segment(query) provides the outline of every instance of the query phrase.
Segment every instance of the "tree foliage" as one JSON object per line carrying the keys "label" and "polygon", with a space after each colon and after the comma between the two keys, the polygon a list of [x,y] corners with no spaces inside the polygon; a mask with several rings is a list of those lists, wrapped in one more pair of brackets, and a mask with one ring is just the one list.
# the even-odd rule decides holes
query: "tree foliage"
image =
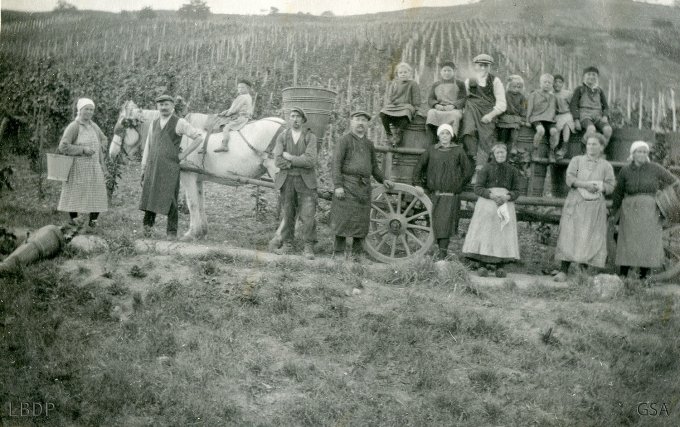
{"label": "tree foliage", "polygon": [[156,17],[156,13],[150,6],[146,6],[141,9],[138,13],[138,18],[143,20],[148,19],[152,19]]}
{"label": "tree foliage", "polygon": [[66,13],[73,12],[77,11],[77,7],[74,5],[65,0],[58,0],[56,5],[54,9],[55,12],[62,13]]}
{"label": "tree foliage", "polygon": [[210,16],[211,12],[205,1],[199,0],[191,0],[190,3],[185,4],[178,10],[178,14],[181,18],[186,19],[190,19],[194,20],[197,19],[201,20],[206,19]]}

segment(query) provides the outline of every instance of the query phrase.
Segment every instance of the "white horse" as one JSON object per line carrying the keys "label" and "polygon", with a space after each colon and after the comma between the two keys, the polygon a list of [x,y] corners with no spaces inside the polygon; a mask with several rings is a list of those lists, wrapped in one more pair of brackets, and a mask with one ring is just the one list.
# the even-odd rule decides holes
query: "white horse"
{"label": "white horse", "polygon": [[[153,121],[161,115],[157,110],[142,110],[132,101],[126,101],[121,109],[118,119],[114,128],[114,136],[109,150],[111,155],[115,157],[121,150],[130,158],[134,156],[143,149],[143,143],[145,142],[149,127]],[[118,135],[121,128],[123,131],[123,137]]]}
{"label": "white horse", "polygon": [[[281,130],[285,122],[281,118],[271,117],[258,120],[247,124],[239,131],[232,131],[229,144],[229,152],[214,153],[215,148],[221,147],[222,136],[221,132],[212,133],[208,139],[205,155],[201,154],[190,138],[183,137],[181,142],[182,156],[186,156],[180,164],[200,169],[204,173],[229,179],[236,175],[249,178],[259,178],[266,172],[273,178],[278,171],[271,155],[277,133]],[[184,170],[180,174],[181,185],[184,189],[190,214],[190,227],[181,240],[191,240],[204,237],[208,231],[204,201],[203,182],[198,173]],[[142,110],[141,113],[145,120],[146,128],[138,127],[139,139],[144,145],[150,123],[160,115],[157,111]],[[207,114],[191,113],[184,118],[197,129],[204,129],[209,117]],[[114,138],[110,148],[110,156],[116,156],[120,151],[120,147],[126,141],[118,141]]]}

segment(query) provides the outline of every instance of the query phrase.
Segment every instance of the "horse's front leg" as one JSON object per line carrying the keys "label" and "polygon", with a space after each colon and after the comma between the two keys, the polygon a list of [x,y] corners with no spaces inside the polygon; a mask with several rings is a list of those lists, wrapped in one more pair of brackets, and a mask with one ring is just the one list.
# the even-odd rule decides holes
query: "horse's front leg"
{"label": "horse's front leg", "polygon": [[202,190],[202,183],[199,183],[198,178],[198,174],[189,172],[181,172],[180,176],[181,184],[185,191],[187,204],[189,209],[190,217],[190,224],[189,229],[180,240],[185,241],[195,240],[201,236],[201,217],[205,214],[201,212],[202,208],[202,191],[199,192],[199,184]]}

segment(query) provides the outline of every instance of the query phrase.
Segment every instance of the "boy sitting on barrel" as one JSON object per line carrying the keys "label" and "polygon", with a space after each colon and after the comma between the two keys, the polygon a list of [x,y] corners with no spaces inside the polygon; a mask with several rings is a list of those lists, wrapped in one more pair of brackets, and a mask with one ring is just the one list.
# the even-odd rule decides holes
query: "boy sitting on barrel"
{"label": "boy sitting on barrel", "polygon": [[612,135],[612,129],[608,121],[608,105],[606,97],[603,91],[599,86],[599,70],[593,66],[589,66],[584,69],[583,74],[583,84],[577,88],[575,90],[570,103],[570,108],[575,124],[576,131],[581,131],[582,127],[586,131],[583,140],[585,142],[589,135],[598,131],[604,135],[607,145]]}

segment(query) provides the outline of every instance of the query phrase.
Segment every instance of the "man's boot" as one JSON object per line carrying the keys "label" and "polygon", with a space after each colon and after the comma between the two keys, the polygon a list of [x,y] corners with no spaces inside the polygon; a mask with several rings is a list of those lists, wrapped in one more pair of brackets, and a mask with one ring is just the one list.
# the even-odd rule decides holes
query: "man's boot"
{"label": "man's boot", "polygon": [[289,242],[284,242],[282,246],[274,251],[275,254],[280,255],[289,255],[293,253],[293,245]]}
{"label": "man's boot", "polygon": [[313,247],[313,245],[311,244],[306,244],[304,245],[303,254],[307,259],[312,260],[315,258]]}

